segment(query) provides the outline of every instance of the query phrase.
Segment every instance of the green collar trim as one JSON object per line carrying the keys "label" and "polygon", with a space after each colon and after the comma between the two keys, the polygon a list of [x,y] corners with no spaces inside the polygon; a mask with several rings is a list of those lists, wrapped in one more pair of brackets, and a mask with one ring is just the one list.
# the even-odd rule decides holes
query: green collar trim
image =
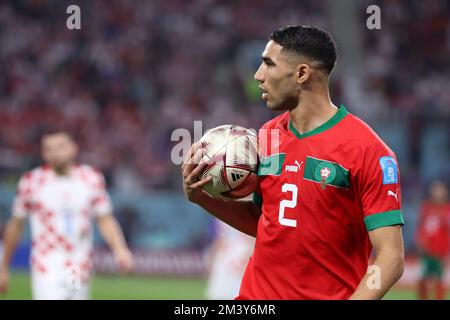
{"label": "green collar trim", "polygon": [[314,129],[303,134],[300,133],[293,125],[291,120],[289,120],[289,128],[296,137],[300,139],[312,136],[318,134],[327,130],[331,128],[342,120],[349,113],[345,107],[344,105],[340,105],[336,114],[326,122],[324,123],[320,126]]}

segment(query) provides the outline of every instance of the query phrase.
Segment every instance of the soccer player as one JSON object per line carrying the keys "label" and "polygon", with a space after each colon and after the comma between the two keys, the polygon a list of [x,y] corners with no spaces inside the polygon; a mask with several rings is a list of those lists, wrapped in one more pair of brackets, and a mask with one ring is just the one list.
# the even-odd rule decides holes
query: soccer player
{"label": "soccer player", "polygon": [[247,263],[253,251],[254,243],[254,238],[243,233],[216,219],[217,235],[211,249],[210,267],[208,281],[206,291],[206,298],[213,300],[225,300],[234,299],[239,292],[240,285],[245,269]]}
{"label": "soccer player", "polygon": [[[335,42],[327,32],[312,26],[288,26],[273,32],[262,54],[262,62],[254,77],[260,84],[263,99],[271,110],[285,112],[265,124],[259,134],[262,156],[259,171],[259,186],[253,201],[222,201],[211,198],[202,190],[202,186],[210,181],[210,177],[199,180],[199,175],[207,164],[201,160],[203,151],[195,143],[182,166],[183,186],[186,197],[228,224],[256,238],[255,249],[244,274],[238,299],[381,299],[402,274],[404,265],[404,251],[401,227],[404,223],[401,210],[400,175],[396,158],[393,152],[366,123],[350,113],[344,105],[334,106],[329,95],[329,78],[338,57]],[[372,247],[375,252],[373,266],[367,266]]]}
{"label": "soccer player", "polygon": [[20,180],[16,197],[13,204],[12,216],[8,223],[4,236],[4,252],[0,267],[0,292],[6,292],[9,281],[9,262],[21,235],[26,217],[30,218],[32,240],[31,265],[32,295],[34,299],[88,299],[93,253],[92,248],[93,236],[91,219],[95,217],[100,233],[112,250],[120,268],[125,271],[132,270],[132,256],[123,238],[121,230],[112,213],[112,205],[105,187],[103,175],[92,167],[74,163],[78,149],[76,144],[69,134],[63,131],[55,131],[44,135],[42,139],[42,155],[46,164],[23,175]]}
{"label": "soccer player", "polygon": [[418,248],[422,256],[422,274],[419,282],[418,289],[419,298],[423,300],[428,298],[429,285],[435,280],[435,298],[442,301],[445,297],[444,271],[446,257],[448,258],[450,247],[450,203],[448,199],[448,187],[444,182],[436,180],[431,183],[429,189],[429,200],[423,202],[421,207],[416,239]]}

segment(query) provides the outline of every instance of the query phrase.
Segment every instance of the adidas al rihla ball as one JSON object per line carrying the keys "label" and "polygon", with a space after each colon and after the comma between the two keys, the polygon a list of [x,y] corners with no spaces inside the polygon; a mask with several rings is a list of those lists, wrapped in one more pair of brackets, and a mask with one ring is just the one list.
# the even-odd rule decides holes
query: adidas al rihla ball
{"label": "adidas al rihla ball", "polygon": [[205,149],[203,158],[208,164],[199,177],[201,179],[211,176],[213,178],[203,188],[208,194],[215,198],[226,199],[236,199],[243,198],[254,192],[257,186],[258,180],[257,174],[259,163],[257,140],[257,136],[254,131],[235,125],[222,125],[206,132],[204,136],[200,139],[201,147]]}

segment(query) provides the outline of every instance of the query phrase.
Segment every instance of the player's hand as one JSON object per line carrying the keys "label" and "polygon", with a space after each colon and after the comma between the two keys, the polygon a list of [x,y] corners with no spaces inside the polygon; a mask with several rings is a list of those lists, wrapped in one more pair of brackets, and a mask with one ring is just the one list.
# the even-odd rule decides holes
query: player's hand
{"label": "player's hand", "polygon": [[9,272],[7,269],[1,268],[0,269],[0,294],[3,294],[7,292],[8,291],[9,281]]}
{"label": "player's hand", "polygon": [[133,256],[131,252],[128,248],[122,248],[117,250],[114,253],[116,262],[122,272],[128,272],[132,271],[134,263],[133,262]]}
{"label": "player's hand", "polygon": [[213,178],[207,177],[202,180],[198,180],[200,175],[207,165],[202,159],[204,153],[204,149],[199,148],[199,143],[195,143],[191,146],[190,150],[181,167],[183,179],[183,189],[186,196],[191,202],[197,203],[200,199],[203,192],[202,187],[206,184]]}

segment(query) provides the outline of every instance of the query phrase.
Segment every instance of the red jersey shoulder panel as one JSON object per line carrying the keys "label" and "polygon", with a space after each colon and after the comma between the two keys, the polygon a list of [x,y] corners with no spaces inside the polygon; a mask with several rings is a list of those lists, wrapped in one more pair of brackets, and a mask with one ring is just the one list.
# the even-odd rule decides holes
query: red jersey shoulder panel
{"label": "red jersey shoulder panel", "polygon": [[287,111],[268,121],[260,128],[263,129],[280,129],[287,130],[289,119],[289,112]]}

